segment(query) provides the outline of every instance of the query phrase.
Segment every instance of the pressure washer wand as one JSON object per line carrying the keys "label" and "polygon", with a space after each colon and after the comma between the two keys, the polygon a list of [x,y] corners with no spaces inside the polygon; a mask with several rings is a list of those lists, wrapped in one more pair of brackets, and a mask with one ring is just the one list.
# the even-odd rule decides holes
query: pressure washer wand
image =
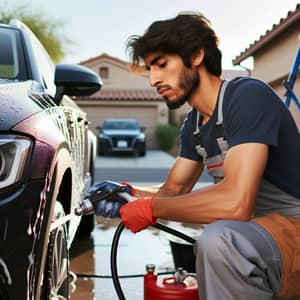
{"label": "pressure washer wand", "polygon": [[[109,190],[103,191],[100,190],[90,194],[90,195],[85,198],[75,210],[75,215],[79,216],[91,214],[95,212],[95,209],[98,202],[105,199],[108,200],[108,199],[113,201],[115,197],[114,196],[115,193],[121,193],[128,194],[125,192],[126,186],[121,186]],[[124,200],[123,204],[127,203],[128,202]],[[121,201],[119,200],[115,200],[119,202]]]}

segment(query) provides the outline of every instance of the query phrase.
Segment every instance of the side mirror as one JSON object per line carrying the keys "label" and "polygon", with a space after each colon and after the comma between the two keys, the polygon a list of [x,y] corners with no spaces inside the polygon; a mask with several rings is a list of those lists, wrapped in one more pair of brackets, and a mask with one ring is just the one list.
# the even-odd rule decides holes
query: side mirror
{"label": "side mirror", "polygon": [[82,66],[77,65],[61,64],[57,64],[55,71],[55,77],[54,81],[57,88],[55,96],[55,101],[58,105],[64,95],[75,96],[85,96],[92,95],[100,89],[102,85],[102,81],[100,77],[94,72],[89,69]]}
{"label": "side mirror", "polygon": [[95,128],[100,131],[102,127],[103,126],[97,125]]}

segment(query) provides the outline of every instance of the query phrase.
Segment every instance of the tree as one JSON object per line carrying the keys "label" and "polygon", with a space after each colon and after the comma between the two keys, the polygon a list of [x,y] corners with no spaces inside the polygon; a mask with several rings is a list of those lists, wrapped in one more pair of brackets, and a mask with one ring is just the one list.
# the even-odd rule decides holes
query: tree
{"label": "tree", "polygon": [[57,63],[65,56],[66,52],[66,44],[73,43],[61,33],[61,30],[65,24],[62,21],[56,20],[51,16],[51,18],[46,16],[43,12],[37,11],[33,12],[29,10],[28,5],[25,4],[17,6],[13,8],[8,8],[7,5],[2,4],[0,7],[0,23],[8,24],[12,19],[17,19],[26,24],[34,33],[43,45],[53,60],[53,61]]}

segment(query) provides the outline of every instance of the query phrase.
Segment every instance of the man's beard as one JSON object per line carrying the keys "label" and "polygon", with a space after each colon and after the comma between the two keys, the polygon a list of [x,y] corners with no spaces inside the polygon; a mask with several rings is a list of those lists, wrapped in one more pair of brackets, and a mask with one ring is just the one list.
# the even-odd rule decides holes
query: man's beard
{"label": "man's beard", "polygon": [[195,89],[196,89],[200,82],[199,74],[198,74],[197,70],[184,68],[181,73],[179,79],[179,87],[185,91],[184,95],[183,95],[179,98],[175,100],[168,100],[165,96],[166,105],[167,103],[168,108],[172,109],[176,109],[180,107],[185,104]]}

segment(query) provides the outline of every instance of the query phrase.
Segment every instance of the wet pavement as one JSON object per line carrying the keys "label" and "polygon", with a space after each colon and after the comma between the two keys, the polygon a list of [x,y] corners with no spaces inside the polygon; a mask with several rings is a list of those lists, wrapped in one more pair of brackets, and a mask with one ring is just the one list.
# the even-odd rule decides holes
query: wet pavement
{"label": "wet pavement", "polygon": [[[100,220],[92,235],[91,239],[76,241],[75,248],[71,253],[71,271],[77,274],[77,279],[73,286],[74,290],[71,295],[71,300],[88,300],[101,299],[105,300],[118,299],[117,295],[114,289],[113,283],[111,278],[90,278],[84,275],[96,275],[99,277],[111,276],[110,265],[110,253],[112,240],[116,226],[115,222],[111,225]],[[157,229],[149,229],[137,234],[133,234],[127,230],[124,230],[120,238],[117,260],[118,264],[118,273],[121,275],[143,275],[145,271],[145,265],[149,263],[156,264],[158,273],[175,269],[172,258],[168,241],[163,235],[157,234]],[[138,300],[143,299],[143,277],[119,279],[126,299]]]}
{"label": "wet pavement", "polygon": [[[118,299],[117,295],[114,289],[110,268],[110,255],[112,239],[119,221],[118,219],[108,221],[98,216],[96,226],[90,239],[75,240],[70,253],[71,261],[70,269],[73,274],[71,300],[111,300]],[[121,278],[120,283],[126,299],[133,300],[139,300],[143,299],[143,276],[146,264],[156,264],[156,272],[165,272],[174,270],[174,264],[167,234],[154,228],[151,228],[135,234],[126,229],[122,232],[119,243],[117,260],[118,264],[118,273],[121,275],[140,275],[140,277],[130,278]],[[97,170],[96,175],[96,180],[118,180],[120,176],[120,172],[127,176],[123,180],[139,185],[145,186],[163,182],[165,175],[173,163],[175,158],[167,154],[157,151],[149,151],[145,157],[98,157],[96,163]],[[133,182],[132,175],[139,171],[141,175],[149,172],[150,168],[153,172],[157,169],[162,170],[161,174],[162,178],[157,177],[158,182],[148,182],[147,176],[143,182]],[[110,177],[100,177],[108,174],[102,170],[110,171]],[[179,224],[175,224],[180,231],[183,227]],[[184,228],[187,234],[189,233],[189,228]],[[207,182],[197,184],[200,185],[207,185]],[[139,179],[144,178],[140,176]]]}

